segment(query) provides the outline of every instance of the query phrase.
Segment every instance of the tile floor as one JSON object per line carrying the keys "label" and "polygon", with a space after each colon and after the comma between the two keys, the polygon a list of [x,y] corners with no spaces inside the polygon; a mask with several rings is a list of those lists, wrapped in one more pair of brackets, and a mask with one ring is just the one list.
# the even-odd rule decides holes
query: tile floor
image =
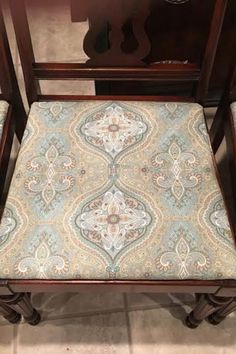
{"label": "tile floor", "polygon": [[[104,354],[117,353],[143,354],[150,353],[167,354],[178,353],[230,354],[236,352],[236,338],[235,333],[236,313],[231,315],[225,322],[216,327],[204,322],[197,330],[191,330],[183,326],[182,322],[194,303],[194,296],[177,294],[117,294],[113,293],[97,294],[45,294],[37,293],[32,296],[33,305],[41,312],[42,322],[36,327],[31,327],[23,322],[19,325],[9,325],[4,319],[0,319],[0,354],[32,354],[36,353],[51,354],[68,353],[95,354],[100,353]],[[87,23],[74,24],[69,26],[69,12],[64,0],[57,0],[57,9],[54,9],[53,16],[42,11],[45,0],[41,0],[37,8],[32,8],[30,12],[30,24],[34,31],[33,43],[36,49],[37,60],[64,60],[69,62],[86,60],[86,56],[82,49],[81,40],[87,28]],[[57,82],[51,82],[47,85],[44,81],[42,88],[47,92],[70,93],[94,94],[94,82],[71,82],[67,83]],[[6,15],[8,32],[11,42],[11,49],[25,104],[26,100],[23,89],[23,78],[10,17]],[[222,148],[219,155],[220,164],[225,171],[224,148]],[[17,153],[17,144],[15,144],[13,155]],[[59,52],[55,50],[58,45],[61,49]]]}
{"label": "tile floor", "polygon": [[180,294],[114,294],[110,293],[100,294],[76,294],[72,293],[62,294],[33,294],[32,300],[35,307],[39,309],[42,316],[42,322],[35,328],[23,322],[19,325],[12,326],[1,318],[0,325],[0,354],[31,354],[38,353],[49,354],[68,353],[95,354],[99,353],[144,354],[152,352],[153,354],[186,353],[228,354],[235,353],[236,347],[235,327],[236,315],[232,315],[220,325],[215,327],[205,322],[197,329],[193,330],[186,328],[183,324],[186,313],[190,311],[194,301],[194,297]]}

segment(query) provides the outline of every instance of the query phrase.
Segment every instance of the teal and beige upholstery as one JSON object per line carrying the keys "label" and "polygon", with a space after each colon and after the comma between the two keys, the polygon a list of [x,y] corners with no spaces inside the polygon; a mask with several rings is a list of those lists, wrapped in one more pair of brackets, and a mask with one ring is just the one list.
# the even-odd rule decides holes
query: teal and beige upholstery
{"label": "teal and beige upholstery", "polygon": [[1,101],[0,99],[0,141],[1,139],[1,138],[3,130],[4,123],[7,115],[9,104],[5,101]]}
{"label": "teal and beige upholstery", "polygon": [[197,104],[187,103],[84,101],[80,102],[40,102],[32,105],[23,141],[18,158],[0,228],[0,278],[35,279],[231,279],[236,279],[236,249],[223,199],[216,176],[213,156],[206,128],[202,106]]}

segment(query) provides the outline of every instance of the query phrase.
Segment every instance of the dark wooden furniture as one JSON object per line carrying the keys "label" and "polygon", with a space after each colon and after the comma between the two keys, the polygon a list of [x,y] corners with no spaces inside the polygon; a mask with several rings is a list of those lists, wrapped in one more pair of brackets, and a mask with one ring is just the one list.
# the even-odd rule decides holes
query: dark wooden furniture
{"label": "dark wooden furniture", "polygon": [[[99,6],[89,7],[97,2],[80,2],[72,1],[72,19],[77,21],[79,10],[81,14],[90,11],[89,17],[93,23],[84,41],[84,48],[90,59],[86,64],[64,63],[41,63],[35,61],[27,19],[25,5],[23,0],[10,0],[11,10],[24,76],[27,96],[29,103],[40,100],[87,100],[96,98],[102,100],[110,99],[131,100],[174,101],[185,101],[204,103],[208,88],[227,3],[227,0],[215,0],[212,9],[212,19],[209,23],[209,33],[201,63],[167,62],[168,63],[147,64],[144,59],[148,56],[151,48],[144,29],[145,19],[147,18],[150,4],[149,0],[112,1],[112,8],[108,6],[109,1],[99,1]],[[0,284],[1,299],[7,303],[15,310],[24,315],[27,321],[32,324],[36,324],[39,318],[28,302],[27,292],[74,291],[84,292],[91,291],[141,292],[185,292],[201,294],[194,310],[188,317],[186,322],[188,326],[193,328],[198,326],[200,322],[224,306],[230,304],[236,293],[236,280],[170,280],[166,281],[124,280],[43,280],[7,280],[1,279]],[[195,83],[195,88],[188,97],[178,96],[98,96],[90,96],[46,95],[41,93],[39,89],[39,80],[56,79],[73,79],[93,79],[101,81],[125,81],[129,82],[138,81],[153,81],[159,84],[164,82]],[[138,45],[132,52],[127,51],[124,46],[121,46],[123,24],[128,21],[133,24]],[[99,53],[94,46],[96,41],[96,37],[103,28],[104,21],[109,21],[111,45],[105,53]],[[124,6],[120,12],[122,4]]]}
{"label": "dark wooden furniture", "polygon": [[[10,156],[14,133],[16,133],[18,140],[21,141],[26,123],[26,115],[19,89],[12,59],[2,12],[1,3],[0,4],[0,84],[1,90],[0,99],[8,102],[9,106],[6,119],[3,127],[2,136],[0,143],[0,206],[3,207],[6,197],[6,191],[4,192],[5,179],[6,177]],[[19,313],[15,311],[5,303],[0,302],[0,312],[9,322],[14,323],[19,322],[21,317]],[[1,216],[1,208],[0,210],[0,218]]]}
{"label": "dark wooden furniture", "polygon": [[19,142],[21,139],[23,134],[26,121],[26,116],[23,104],[21,98],[10,51],[9,44],[7,38],[5,25],[3,19],[1,7],[1,2],[0,4],[0,85],[1,89],[0,100],[8,101],[9,107],[7,117],[3,129],[2,138],[0,142],[0,198],[2,198],[1,203],[3,204],[4,200],[3,193],[4,185],[11,149],[14,132],[16,131]]}
{"label": "dark wooden furniture", "polygon": [[[236,43],[233,43],[234,53],[232,56],[230,64],[227,69],[227,79],[223,88],[223,93],[213,123],[211,130],[211,136],[213,151],[216,152],[221,144],[225,136],[226,144],[226,154],[227,162],[230,174],[231,187],[227,186],[232,196],[231,201],[231,206],[230,210],[233,223],[234,234],[236,230],[236,127],[234,115],[230,105],[234,102],[236,102],[236,54],[235,56],[236,48]],[[220,309],[209,317],[209,321],[215,325],[221,322],[232,312],[236,310],[236,295],[230,303]]]}
{"label": "dark wooden furniture", "polygon": [[[188,0],[184,1],[152,0],[150,8],[150,14],[145,26],[147,35],[151,44],[151,50],[144,60],[148,64],[164,61],[175,60],[188,60],[199,63],[201,62],[212,11],[215,1],[211,0],[199,2],[198,0]],[[230,64],[232,55],[234,54],[234,46],[233,46],[236,28],[236,2],[233,0],[229,0],[218,48],[213,67],[208,93],[205,100],[205,104],[209,106],[217,106],[220,100],[222,94],[222,90],[227,79],[227,69]],[[97,79],[96,84],[97,94],[104,94],[122,95],[126,94],[137,95],[144,92],[148,95],[155,95],[157,91],[161,94],[175,93],[187,95],[194,89],[195,83],[186,82],[185,84],[172,83],[140,82],[138,86],[135,82],[115,81],[102,82]],[[78,6],[77,14],[73,17],[73,21],[84,21],[88,19],[91,30],[94,25],[93,19],[85,5],[89,2],[86,0],[79,1],[74,0],[74,7]],[[109,39],[109,32],[105,25],[102,32],[98,39],[97,45],[102,51],[108,45]],[[125,32],[128,38],[127,47],[131,48],[135,47],[135,39],[133,35],[131,26],[127,23],[125,28]],[[82,4],[85,8],[81,10]]]}

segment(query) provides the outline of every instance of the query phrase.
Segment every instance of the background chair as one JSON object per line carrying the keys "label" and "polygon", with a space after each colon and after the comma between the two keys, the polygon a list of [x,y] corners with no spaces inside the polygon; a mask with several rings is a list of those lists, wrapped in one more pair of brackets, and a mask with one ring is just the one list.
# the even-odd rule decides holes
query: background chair
{"label": "background chair", "polygon": [[[185,103],[204,103],[208,87],[226,7],[228,1],[218,0],[212,3],[212,18],[209,29],[209,33],[201,65],[194,63],[175,61],[146,65],[143,59],[147,56],[151,48],[150,42],[145,32],[145,22],[149,12],[150,1],[116,1],[109,7],[110,2],[104,1],[99,1],[99,8],[94,1],[88,4],[73,2],[71,7],[73,20],[80,11],[88,14],[93,23],[84,39],[84,49],[89,58],[86,64],[66,63],[39,63],[35,60],[26,13],[24,1],[20,0],[10,0],[11,10],[25,81],[26,92],[29,104],[33,104],[29,120],[29,131],[36,131],[41,109],[45,109],[53,120],[58,113],[66,118],[70,109],[70,102],[74,104],[74,113],[79,114],[79,109],[90,107],[109,100],[123,104],[127,101],[138,105],[140,101],[146,102],[146,107],[151,107],[148,102],[155,102],[157,110],[161,110],[160,102],[170,104],[170,113],[173,106],[178,108],[178,102]],[[8,294],[8,301],[14,301],[15,307],[26,319],[30,324],[36,324],[39,320],[39,316],[32,308],[26,296],[26,292],[43,291],[109,291],[166,292],[170,291],[179,292],[193,292],[201,294],[198,304],[187,320],[187,326],[196,328],[202,320],[231,302],[235,293],[236,285],[235,279],[214,279],[210,276],[203,279],[192,279],[182,280],[178,277],[163,279],[117,279],[111,275],[118,269],[110,268],[111,278],[98,279],[90,277],[77,277],[75,272],[73,277],[60,276],[60,271],[55,276],[54,269],[64,270],[71,265],[63,260],[60,254],[52,257],[48,267],[43,274],[39,272],[41,279],[36,277],[38,264],[36,259],[31,255],[20,261],[21,275],[14,273],[3,281],[1,290]],[[172,96],[105,96],[49,95],[41,94],[39,86],[39,80],[73,79],[125,80],[141,81],[172,82],[195,82],[195,88],[192,97]],[[127,20],[131,21],[138,46],[130,53],[125,50],[123,35],[123,26]],[[110,35],[110,47],[102,53],[96,50],[96,41],[99,34],[103,29],[109,21]],[[60,147],[47,147],[46,157],[49,164],[58,153]],[[185,241],[178,249],[180,261],[182,254],[186,259],[189,249]],[[74,157],[69,159],[65,153],[61,163],[66,160],[67,168],[74,168]],[[25,157],[26,142],[19,153],[18,166]],[[31,166],[33,170],[45,164],[38,159]],[[52,195],[51,186],[47,191],[46,199]],[[109,223],[118,223],[117,214]],[[32,274],[28,277],[22,274],[30,270]],[[49,249],[44,245],[48,258],[50,254]],[[194,262],[201,267],[201,258]],[[117,172],[114,164],[110,174]],[[58,262],[54,267],[50,268],[51,262]],[[12,191],[17,180],[13,178]],[[172,258],[166,262],[167,269]],[[144,125],[140,123],[140,130],[144,129]],[[194,252],[193,256],[199,256],[199,252]],[[184,277],[185,269],[181,267],[182,273]],[[206,256],[202,262],[207,264]],[[31,181],[37,181],[33,175]],[[75,180],[71,174],[70,181]],[[196,104],[195,108],[202,109]],[[44,113],[40,118],[45,119]],[[175,257],[173,251],[170,256]],[[81,175],[85,172],[82,168]],[[48,130],[45,136],[47,138]],[[204,123],[201,119],[204,128]]]}
{"label": "background chair", "polygon": [[1,89],[0,100],[0,138],[1,136],[0,145],[0,191],[1,203],[4,204],[3,196],[3,192],[10,155],[14,132],[16,131],[19,142],[21,140],[26,122],[26,115],[21,98],[17,81],[12,60],[9,46],[6,33],[5,25],[3,21],[2,11],[0,6],[0,85]]}
{"label": "background chair", "polygon": [[[26,122],[26,115],[19,90],[8,42],[5,25],[3,19],[1,5],[0,3],[0,85],[1,89],[0,100],[0,195],[1,209],[4,205],[4,202],[6,197],[7,189],[3,195],[8,166],[14,134],[15,132],[19,141],[21,141]],[[0,313],[8,320],[12,323],[16,323],[19,322],[21,316],[15,311],[5,304],[0,303]],[[1,238],[1,244],[3,241]]]}
{"label": "background chair", "polygon": [[[211,131],[211,135],[213,150],[216,152],[219,148],[224,138],[226,143],[226,162],[230,176],[229,180],[230,184],[225,187],[230,195],[230,206],[231,218],[233,221],[232,227],[236,230],[236,111],[235,107],[236,95],[236,87],[235,83],[236,73],[236,58],[234,54],[231,59],[231,63],[228,67],[228,77],[226,81],[221,99],[213,123]],[[234,297],[231,302],[209,317],[209,321],[215,325],[223,321],[227,315],[236,310],[236,302]],[[236,48],[233,43],[234,53]]]}

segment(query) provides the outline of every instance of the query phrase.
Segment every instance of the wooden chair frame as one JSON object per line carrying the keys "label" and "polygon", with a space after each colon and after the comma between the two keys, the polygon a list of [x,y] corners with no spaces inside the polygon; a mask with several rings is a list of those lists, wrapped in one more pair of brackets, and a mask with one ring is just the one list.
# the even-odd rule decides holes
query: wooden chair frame
{"label": "wooden chair frame", "polygon": [[[234,235],[236,232],[236,131],[232,111],[230,106],[232,102],[236,102],[236,56],[234,56],[228,69],[228,77],[226,81],[221,100],[217,110],[215,116],[210,133],[212,142],[213,151],[216,153],[224,138],[226,143],[226,156],[230,174],[232,200],[231,211],[231,220],[233,220]],[[214,324],[220,323],[227,315],[236,310],[236,297],[235,295],[231,302],[216,312],[214,316],[210,316],[210,321]],[[236,43],[234,43],[234,48],[236,52]]]}
{"label": "wooden chair frame", "polygon": [[[11,10],[24,76],[27,97],[30,105],[33,101],[48,100],[87,100],[91,99],[136,100],[198,102],[203,104],[207,93],[212,69],[225,12],[227,0],[216,0],[214,7],[206,48],[201,67],[195,64],[173,63],[163,63],[146,66],[142,64],[133,66],[129,62],[140,60],[140,57],[129,58],[127,65],[119,66],[113,65],[114,54],[111,49],[109,56],[109,65],[102,66],[99,57],[95,55],[85,64],[59,63],[39,63],[35,61],[25,7],[24,0],[10,0]],[[150,292],[163,293],[172,292],[201,294],[198,298],[197,305],[186,320],[186,324],[192,328],[197,327],[201,321],[215,313],[231,303],[233,298],[236,294],[236,280],[159,280],[148,281],[144,280],[135,281],[123,280],[19,280],[13,279],[7,280],[1,279],[0,284],[1,299],[10,306],[13,310],[22,314],[31,325],[39,322],[39,315],[30,305],[27,293],[32,292],[83,292],[90,291],[141,292]],[[109,96],[47,95],[41,94],[39,87],[39,80],[73,79],[120,80],[152,80],[161,82],[165,81],[169,82],[176,81],[181,82],[186,81],[195,82],[197,86],[194,97],[164,96]],[[88,38],[94,37],[93,29],[89,29],[93,32],[87,35],[84,43],[85,51],[89,53],[88,44]],[[86,2],[81,2],[80,11],[84,14],[88,9],[82,8]],[[111,33],[113,41],[120,40],[116,33]],[[97,11],[96,14],[90,13],[96,22]],[[76,8],[76,1],[71,0],[73,4]],[[148,2],[148,0],[143,0],[142,3]]]}
{"label": "wooden chair frame", "polygon": [[4,204],[4,200],[3,191],[8,165],[14,133],[15,131],[20,142],[25,128],[26,119],[26,115],[20,93],[17,81],[9,45],[7,38],[6,30],[2,14],[1,3],[0,4],[0,85],[1,89],[0,100],[4,100],[9,103],[9,107],[2,134],[0,145],[0,192],[1,204]]}

